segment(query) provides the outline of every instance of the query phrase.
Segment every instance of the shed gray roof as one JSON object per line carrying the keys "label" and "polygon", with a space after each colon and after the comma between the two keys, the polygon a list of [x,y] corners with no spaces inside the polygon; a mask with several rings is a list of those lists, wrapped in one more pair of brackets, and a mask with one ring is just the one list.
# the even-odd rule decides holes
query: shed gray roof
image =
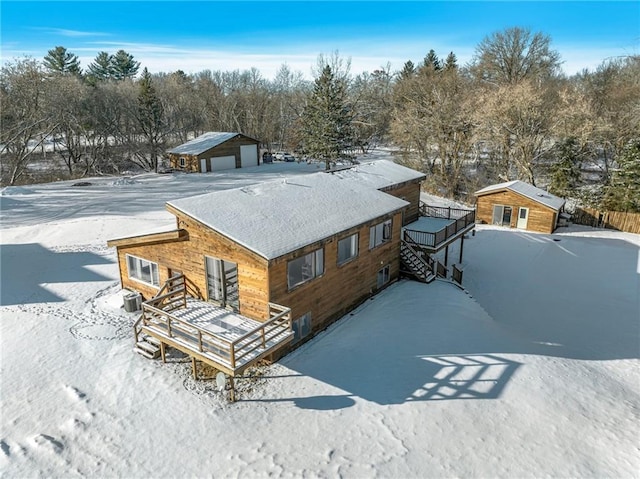
{"label": "shed gray roof", "polygon": [[475,192],[476,197],[486,194],[495,192],[506,189],[512,191],[551,208],[557,210],[558,210],[565,204],[565,200],[532,185],[519,180],[507,182],[488,186],[480,190]]}
{"label": "shed gray roof", "polygon": [[208,226],[267,259],[273,259],[333,235],[401,209],[409,204],[405,201],[354,181],[321,172],[272,181],[235,189],[221,191],[170,201],[169,205]]}
{"label": "shed gray roof", "polygon": [[178,146],[168,151],[168,153],[175,154],[198,155],[235,137],[242,134],[235,132],[207,132],[188,142]]}
{"label": "shed gray roof", "polygon": [[405,167],[388,160],[378,160],[376,161],[364,162],[352,168],[336,171],[333,174],[342,178],[351,179],[365,185],[378,189],[382,189],[394,185],[416,180],[422,181],[427,175],[410,168]]}

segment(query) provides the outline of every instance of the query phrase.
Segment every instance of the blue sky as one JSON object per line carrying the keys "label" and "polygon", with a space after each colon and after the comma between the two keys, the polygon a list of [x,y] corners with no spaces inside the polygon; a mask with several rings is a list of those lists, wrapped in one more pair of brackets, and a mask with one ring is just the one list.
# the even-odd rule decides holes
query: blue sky
{"label": "blue sky", "polygon": [[383,1],[277,2],[268,1],[188,2],[156,1],[104,1],[38,2],[1,0],[1,62],[26,55],[41,59],[49,49],[61,45],[79,56],[83,67],[87,66],[99,51],[115,52],[120,49],[126,50],[152,72],[183,70],[188,72],[258,68],[265,77],[271,78],[282,63],[310,78],[318,53],[329,54],[337,50],[341,56],[351,59],[351,73],[370,71],[390,63],[393,70],[399,70],[407,59],[417,64],[431,48],[442,58],[453,50],[461,65],[470,60],[477,45],[487,35],[514,25],[551,35],[553,48],[561,53],[566,73],[572,74],[586,67],[593,69],[606,58],[624,55],[640,54],[640,2],[550,1],[527,2],[517,1],[430,2],[426,1],[394,2]]}

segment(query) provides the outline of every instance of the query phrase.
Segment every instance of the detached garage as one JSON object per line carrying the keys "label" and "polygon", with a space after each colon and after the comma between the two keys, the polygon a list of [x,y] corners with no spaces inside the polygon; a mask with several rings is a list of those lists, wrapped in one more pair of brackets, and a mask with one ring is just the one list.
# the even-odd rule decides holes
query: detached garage
{"label": "detached garage", "polygon": [[476,222],[492,224],[545,233],[552,233],[555,229],[564,206],[565,200],[527,183],[517,180],[504,183],[492,185],[475,192],[476,199]]}
{"label": "detached garage", "polygon": [[226,132],[208,132],[198,137],[169,151],[170,167],[177,169],[193,172],[213,172],[258,165],[258,156],[259,140],[247,136],[240,133]]}

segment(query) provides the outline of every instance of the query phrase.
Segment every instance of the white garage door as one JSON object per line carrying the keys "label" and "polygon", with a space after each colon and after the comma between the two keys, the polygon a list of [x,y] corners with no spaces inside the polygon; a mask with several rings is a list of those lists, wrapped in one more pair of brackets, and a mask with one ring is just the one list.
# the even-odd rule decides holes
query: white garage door
{"label": "white garage door", "polygon": [[211,171],[219,171],[223,170],[234,169],[236,166],[235,156],[225,156],[221,157],[214,157],[210,159],[211,163]]}
{"label": "white garage door", "polygon": [[258,150],[257,145],[253,145],[241,145],[240,149],[241,151],[241,167],[254,166],[258,166]]}

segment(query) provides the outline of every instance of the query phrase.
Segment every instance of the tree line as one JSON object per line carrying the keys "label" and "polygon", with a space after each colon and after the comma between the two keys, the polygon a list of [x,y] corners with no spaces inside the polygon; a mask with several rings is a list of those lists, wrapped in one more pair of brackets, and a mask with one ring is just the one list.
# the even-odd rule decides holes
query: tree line
{"label": "tree line", "polygon": [[382,144],[396,146],[406,164],[427,173],[427,189],[445,196],[467,200],[476,189],[491,183],[520,179],[565,197],[574,197],[586,205],[626,211],[640,211],[640,55],[606,59],[595,69],[569,76],[562,74],[560,54],[552,48],[549,36],[516,27],[490,34],[477,45],[472,61],[460,66],[453,51],[442,59],[431,49],[418,65],[408,60],[400,71],[393,72],[388,65],[371,72],[352,75],[349,61],[336,54],[319,55],[312,82],[283,64],[273,79],[265,79],[258,70],[151,73],[123,49],[115,53],[100,52],[84,72],[77,56],[58,45],[41,61],[28,57],[7,62],[0,73],[0,98],[2,102],[1,159],[1,184],[19,184],[33,180],[30,165],[44,156],[63,164],[66,178],[115,173],[136,166],[148,171],[158,171],[166,150],[206,131],[237,131],[259,139],[266,149],[289,149],[331,165]]}

